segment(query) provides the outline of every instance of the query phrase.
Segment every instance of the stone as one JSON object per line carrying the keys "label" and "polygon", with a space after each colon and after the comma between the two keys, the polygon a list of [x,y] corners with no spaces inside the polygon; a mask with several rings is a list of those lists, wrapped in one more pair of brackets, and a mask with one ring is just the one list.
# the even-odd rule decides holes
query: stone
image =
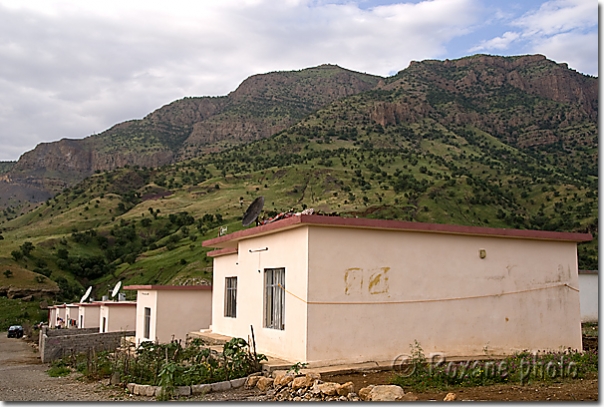
{"label": "stone", "polygon": [[274,380],[273,378],[261,377],[257,382],[256,386],[260,391],[265,392],[272,387]]}
{"label": "stone", "polygon": [[177,396],[190,396],[191,394],[191,387],[189,386],[176,386],[174,389],[174,395]]}
{"label": "stone", "polygon": [[356,393],[352,392],[350,392],[349,394],[348,392],[347,399],[350,401],[355,401],[353,400],[358,399],[358,395]]}
{"label": "stone", "polygon": [[134,383],[128,383],[126,387],[127,387],[128,392],[132,394],[134,393],[134,386],[136,386],[136,384]]}
{"label": "stone", "polygon": [[249,375],[245,383],[245,388],[251,388],[255,387],[258,381],[262,376],[257,375],[253,376]]}
{"label": "stone", "polygon": [[457,395],[455,393],[451,393],[451,392],[447,394],[443,400],[444,401],[455,401],[457,399]]}
{"label": "stone", "polygon": [[370,400],[369,395],[374,386],[375,385],[370,385],[361,389],[360,389],[358,394],[360,398],[364,401],[368,401]]}
{"label": "stone", "polygon": [[120,383],[121,381],[120,376],[120,372],[116,371],[111,374],[110,381],[109,383],[112,385],[116,385]]}
{"label": "stone", "polygon": [[241,378],[235,379],[230,380],[231,386],[233,389],[241,387],[246,383],[247,378],[245,377]]}
{"label": "stone", "polygon": [[320,384],[319,383],[318,387],[321,392],[322,393],[329,396],[333,396],[337,394],[337,391],[340,385],[340,384],[332,382],[328,382]]}
{"label": "stone", "polygon": [[271,377],[274,379],[276,379],[280,376],[283,376],[287,374],[288,372],[285,370],[276,370],[271,373]]}
{"label": "stone", "polygon": [[369,401],[397,401],[401,399],[404,395],[404,391],[400,386],[394,385],[377,385],[372,388],[369,394]]}
{"label": "stone", "polygon": [[135,384],[134,386],[133,393],[136,395],[141,395],[141,389],[150,386],[148,385],[143,385]]}
{"label": "stone", "polygon": [[212,392],[225,391],[230,389],[231,387],[231,383],[228,381],[223,381],[219,382],[213,383],[212,382],[211,387]]}
{"label": "stone", "polygon": [[345,383],[340,385],[337,390],[337,394],[341,396],[346,396],[350,393],[354,393],[354,384],[351,382],[347,382]]}
{"label": "stone", "polygon": [[290,373],[288,373],[284,371],[279,371],[283,373],[277,375],[274,380],[274,385],[277,386],[287,385],[293,381],[294,379],[294,375]]}
{"label": "stone", "polygon": [[401,401],[417,401],[418,399],[418,397],[414,394],[410,392],[406,393],[405,393],[400,400]]}
{"label": "stone", "polygon": [[321,376],[317,373],[308,373],[303,376],[299,376],[294,378],[292,382],[292,390],[296,390],[303,387],[310,387],[314,384],[315,380],[320,380]]}
{"label": "stone", "polygon": [[211,385],[209,384],[199,384],[197,385],[191,385],[191,393],[194,395],[203,395],[208,393],[211,392]]}
{"label": "stone", "polygon": [[141,387],[139,390],[141,396],[153,397],[155,395],[156,387],[158,386],[144,386],[146,387],[141,386]]}

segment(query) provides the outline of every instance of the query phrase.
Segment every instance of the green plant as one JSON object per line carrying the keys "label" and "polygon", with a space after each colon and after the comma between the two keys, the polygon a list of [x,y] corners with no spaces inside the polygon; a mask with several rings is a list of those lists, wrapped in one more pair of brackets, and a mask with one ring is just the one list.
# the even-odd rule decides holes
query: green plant
{"label": "green plant", "polygon": [[303,369],[307,367],[308,365],[307,363],[301,362],[297,362],[289,368],[287,372],[292,372],[296,374],[299,374],[301,369]]}

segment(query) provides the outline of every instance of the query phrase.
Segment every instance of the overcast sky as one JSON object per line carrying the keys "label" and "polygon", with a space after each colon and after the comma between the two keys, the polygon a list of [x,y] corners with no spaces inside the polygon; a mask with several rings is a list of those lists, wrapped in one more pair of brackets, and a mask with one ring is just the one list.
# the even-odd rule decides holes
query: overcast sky
{"label": "overcast sky", "polygon": [[353,70],[389,77],[407,67],[412,60],[457,58],[478,53],[499,55],[542,54],[557,62],[566,62],[572,69],[594,76],[598,75],[598,3],[594,0],[424,0],[397,1],[393,0],[163,0],[106,0],[100,1],[0,0],[0,160],[14,160],[40,143],[69,138],[81,138],[101,132],[121,121],[141,118],[164,105],[186,96],[216,96],[228,94],[250,75],[272,71],[295,70],[329,63]]}

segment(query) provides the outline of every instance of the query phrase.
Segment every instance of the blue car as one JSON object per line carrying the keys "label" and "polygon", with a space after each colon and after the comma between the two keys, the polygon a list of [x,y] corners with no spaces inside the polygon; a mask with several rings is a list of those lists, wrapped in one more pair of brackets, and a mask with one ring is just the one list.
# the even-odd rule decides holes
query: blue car
{"label": "blue car", "polygon": [[23,327],[19,325],[12,325],[14,326],[10,326],[8,332],[7,337],[10,338],[12,337],[19,338],[23,337],[24,333]]}

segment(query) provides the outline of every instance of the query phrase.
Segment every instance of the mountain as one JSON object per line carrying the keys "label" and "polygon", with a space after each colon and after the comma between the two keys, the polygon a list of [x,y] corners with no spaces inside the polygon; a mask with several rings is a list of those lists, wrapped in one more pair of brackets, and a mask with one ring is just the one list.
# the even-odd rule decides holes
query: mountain
{"label": "mountain", "polygon": [[140,120],[133,120],[118,124],[102,133],[79,140],[64,139],[57,142],[42,143],[33,150],[23,154],[15,165],[1,178],[5,183],[21,188],[40,189],[39,197],[56,193],[98,171],[108,171],[130,165],[156,167],[221,149],[225,146],[265,138],[292,125],[311,112],[340,98],[371,89],[379,82],[379,77],[353,72],[334,65],[322,65],[317,67],[293,72],[275,72],[253,76],[245,80],[235,91],[224,97],[189,97],[170,103]]}
{"label": "mountain", "polygon": [[[295,209],[314,208],[316,212],[335,215],[508,228],[590,232],[595,239],[578,247],[580,269],[598,268],[597,79],[580,74],[541,56],[496,57],[480,55],[452,61],[419,61],[389,78],[368,77],[328,65],[298,72],[253,76],[227,97],[188,99],[172,103],[137,122],[123,123],[92,139],[115,152],[108,136],[137,148],[135,128],[164,129],[164,140],[156,133],[157,145],[166,147],[167,129],[181,128],[203,116],[208,118],[192,125],[167,164],[156,166],[126,162],[122,168],[96,172],[41,203],[25,209],[22,215],[10,207],[0,213],[0,264],[14,276],[0,276],[0,287],[21,286],[59,289],[56,300],[75,300],[88,285],[93,285],[97,299],[118,280],[128,284],[175,284],[207,282],[211,279],[211,264],[200,241],[217,236],[225,226],[230,233],[242,229],[241,218],[245,208],[258,196],[265,196],[264,217]],[[339,75],[350,75],[342,95],[311,92],[317,81],[332,81]],[[274,129],[263,135],[242,132],[232,138],[235,124],[255,122]],[[309,105],[270,103],[294,93],[296,88]],[[363,91],[350,91],[350,83],[369,87]],[[305,75],[312,77],[304,87],[295,83]],[[18,164],[10,164],[4,175],[13,175]],[[212,133],[207,129],[218,129],[222,119],[225,131]],[[293,124],[279,127],[277,116]],[[262,97],[257,99],[260,87],[254,81],[264,83]],[[132,139],[123,135],[130,127]]]}

